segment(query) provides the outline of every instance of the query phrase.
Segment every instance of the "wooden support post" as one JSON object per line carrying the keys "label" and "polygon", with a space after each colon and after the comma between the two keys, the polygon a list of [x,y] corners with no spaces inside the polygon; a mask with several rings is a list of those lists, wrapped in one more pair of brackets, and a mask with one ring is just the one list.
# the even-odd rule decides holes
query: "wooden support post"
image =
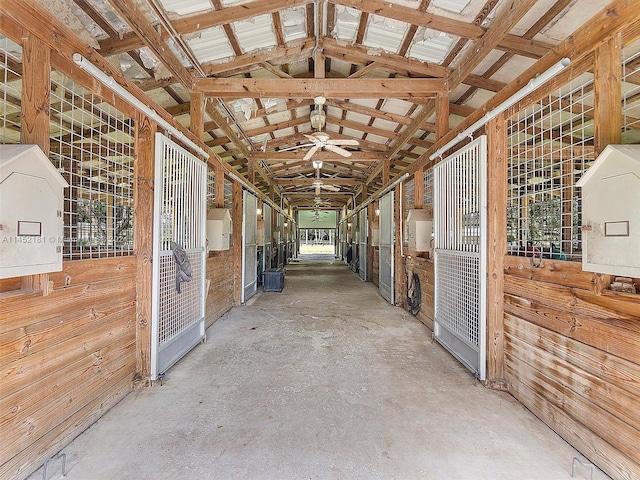
{"label": "wooden support post", "polygon": [[247,177],[248,181],[252,184],[255,184],[256,159],[250,158],[248,159],[247,172]]}
{"label": "wooden support post", "polygon": [[390,176],[390,160],[388,157],[383,160],[382,175],[381,183],[384,185],[389,182]]}
{"label": "wooden support post", "polygon": [[486,386],[495,389],[506,390],[506,384],[504,379],[504,258],[507,252],[506,218],[507,194],[507,171],[508,157],[506,123],[505,116],[501,115],[487,123],[486,130],[488,138],[487,195],[488,210],[487,215],[487,365]]}
{"label": "wooden support post", "polygon": [[419,209],[423,208],[424,204],[424,167],[417,170],[414,175],[414,208]]}
{"label": "wooden support post", "polygon": [[449,97],[447,93],[438,93],[436,97],[436,123],[435,127],[436,139],[444,137],[449,130]]}
{"label": "wooden support post", "polygon": [[[22,52],[23,56],[23,81],[21,105],[22,110],[21,119],[21,143],[26,144],[37,144],[48,157],[50,146],[50,76],[51,60],[50,49],[38,38],[32,35],[27,35],[23,40]],[[21,276],[21,290],[42,290],[44,296],[48,295],[50,288],[48,274]]]}
{"label": "wooden support post", "polygon": [[596,157],[607,145],[620,143],[622,128],[621,93],[622,61],[621,55],[622,45],[621,34],[619,33],[610,38],[595,50],[594,87],[594,120],[595,136],[594,140]]}
{"label": "wooden support post", "polygon": [[199,140],[203,141],[204,137],[204,104],[205,100],[203,95],[201,92],[193,91],[191,92],[190,113],[190,131],[195,134]]}
{"label": "wooden support post", "polygon": [[238,305],[241,301],[242,281],[242,233],[243,211],[243,192],[242,185],[237,182],[233,182],[233,205],[232,214],[233,230],[232,234],[233,238],[233,246],[234,278],[234,304]]}
{"label": "wooden support post", "polygon": [[224,171],[221,166],[217,165],[215,169],[215,208],[223,208],[225,203],[225,193],[224,189],[225,183]]}
{"label": "wooden support post", "polygon": [[136,379],[134,383],[134,387],[141,387],[148,386],[151,372],[152,281],[153,235],[154,165],[156,124],[140,114],[136,122],[135,138],[136,152],[134,167],[134,250],[136,257]]}

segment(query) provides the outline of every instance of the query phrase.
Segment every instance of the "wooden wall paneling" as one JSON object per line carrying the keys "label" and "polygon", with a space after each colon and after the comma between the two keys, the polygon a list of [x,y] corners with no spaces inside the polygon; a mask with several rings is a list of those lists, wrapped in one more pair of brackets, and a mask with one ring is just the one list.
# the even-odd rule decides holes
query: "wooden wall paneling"
{"label": "wooden wall paneling", "polygon": [[575,448],[581,452],[613,478],[621,480],[634,480],[640,477],[640,467],[623,454],[600,437],[594,434],[588,429],[533,389],[520,381],[507,363],[505,372],[510,379],[510,393]]}
{"label": "wooden wall paneling", "polygon": [[207,258],[206,263],[207,278],[211,282],[206,302],[206,310],[205,315],[207,328],[234,306],[234,270],[229,268],[229,264],[233,264],[233,250],[214,252]]}
{"label": "wooden wall paneling", "polygon": [[135,369],[135,326],[136,284],[134,256],[117,258],[64,262],[62,271],[51,276],[55,287],[49,296],[4,296],[0,298],[0,362],[3,366],[1,372],[0,411],[4,412],[0,421],[4,440],[0,445],[0,478],[24,478],[41,465],[44,460],[57,452],[131,390]]}
{"label": "wooden wall paneling", "polygon": [[622,124],[622,34],[618,33],[605,40],[595,51],[594,72],[594,124],[595,132],[594,139],[596,156],[609,144],[617,144],[621,143]]}
{"label": "wooden wall paneling", "polygon": [[[627,424],[632,428],[640,431],[640,419],[635,409],[631,408],[637,401],[638,390],[639,384],[629,390],[623,388],[596,374],[591,374],[568,362],[561,360],[551,352],[543,348],[536,348],[519,337],[509,337],[509,348],[506,353],[531,366],[537,372],[555,372],[558,378],[567,379],[566,385],[585,399],[612,414]],[[512,358],[511,363],[515,365]]]}
{"label": "wooden wall paneling", "polygon": [[506,120],[503,115],[499,115],[486,125],[486,132],[488,136],[487,171],[487,305],[486,317],[487,321],[487,364],[486,385],[492,388],[507,389],[503,377],[504,343],[503,312],[504,270],[503,261],[506,253],[507,239],[506,215],[507,207],[507,171],[508,157]]}
{"label": "wooden wall paneling", "polygon": [[157,125],[141,114],[137,116],[135,132],[134,195],[134,249],[136,257],[136,301],[137,305],[136,320],[136,335],[137,339],[136,358],[136,386],[148,386],[151,371],[152,311],[152,275],[154,212],[154,175],[155,137],[157,130]]}

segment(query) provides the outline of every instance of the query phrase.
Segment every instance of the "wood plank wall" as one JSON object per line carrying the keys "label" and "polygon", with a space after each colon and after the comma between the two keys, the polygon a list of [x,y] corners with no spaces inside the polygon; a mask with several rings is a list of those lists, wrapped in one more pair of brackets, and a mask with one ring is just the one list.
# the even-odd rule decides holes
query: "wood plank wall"
{"label": "wood plank wall", "polygon": [[[434,327],[434,310],[435,300],[434,295],[435,291],[434,276],[434,264],[432,260],[415,256],[407,257],[406,263],[409,274],[412,272],[417,273],[420,281],[421,295],[422,304],[419,312],[416,317],[433,332]],[[402,295],[407,295],[404,291]]]}
{"label": "wood plank wall", "polygon": [[[54,288],[48,296],[43,296],[42,291],[0,293],[0,411],[2,438],[0,445],[0,478],[24,478],[42,465],[45,459],[55,454],[131,391],[136,365],[135,343],[136,339],[136,269],[135,256],[65,262],[62,272],[49,274]],[[1,283],[6,287],[11,287],[11,281]]]}
{"label": "wood plank wall", "polygon": [[600,275],[582,271],[580,262],[544,260],[541,268],[533,268],[527,257],[505,256],[504,318],[505,322],[505,374],[510,393],[593,462],[615,479],[640,479],[640,329],[640,295],[617,293],[605,290],[599,293]]}
{"label": "wood plank wall", "polygon": [[225,313],[234,306],[234,283],[235,279],[234,270],[235,269],[228,267],[234,263],[233,256],[233,249],[223,251],[219,251],[211,252],[209,257],[206,260],[206,277],[210,282],[206,298],[205,313],[205,327],[207,328],[211,325]]}

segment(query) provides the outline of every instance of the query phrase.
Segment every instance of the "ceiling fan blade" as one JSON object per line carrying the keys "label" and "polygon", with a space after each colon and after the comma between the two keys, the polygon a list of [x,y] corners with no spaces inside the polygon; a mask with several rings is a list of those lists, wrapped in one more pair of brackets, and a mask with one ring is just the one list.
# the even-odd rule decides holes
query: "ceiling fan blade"
{"label": "ceiling fan blade", "polygon": [[326,144],[325,147],[326,149],[334,152],[340,155],[345,157],[349,157],[352,155],[351,152],[337,146],[329,144]]}
{"label": "ceiling fan blade", "polygon": [[307,153],[303,158],[304,161],[310,160],[315,153],[322,148],[321,147],[320,145],[314,145]]}
{"label": "ceiling fan blade", "polygon": [[284,148],[276,150],[278,152],[284,152],[306,147],[311,146],[316,144],[314,143],[308,143],[306,144],[302,144]]}
{"label": "ceiling fan blade", "polygon": [[315,137],[312,135],[307,134],[303,134],[309,141],[314,142],[311,144],[318,144],[320,143],[319,139]]}
{"label": "ceiling fan blade", "polygon": [[336,192],[340,191],[340,188],[335,186],[329,185],[322,185],[319,187],[329,191]]}
{"label": "ceiling fan blade", "polygon": [[334,140],[327,140],[326,144],[337,145],[348,145],[355,146],[359,145],[359,141],[354,139],[336,139]]}

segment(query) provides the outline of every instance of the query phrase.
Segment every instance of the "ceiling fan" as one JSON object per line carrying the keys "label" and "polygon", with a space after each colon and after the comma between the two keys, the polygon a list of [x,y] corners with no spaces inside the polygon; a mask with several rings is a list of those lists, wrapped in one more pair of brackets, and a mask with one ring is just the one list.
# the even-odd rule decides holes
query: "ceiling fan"
{"label": "ceiling fan", "polygon": [[340,191],[340,188],[332,185],[325,185],[323,181],[320,177],[320,169],[323,162],[314,162],[314,166],[316,170],[316,177],[312,184],[313,187],[315,187],[315,192],[316,198],[320,193],[321,189],[327,190],[329,191],[336,192]]}
{"label": "ceiling fan", "polygon": [[350,157],[352,153],[340,146],[356,146],[360,143],[354,139],[331,139],[329,134],[322,131],[326,121],[326,115],[324,111],[324,105],[327,99],[321,95],[314,98],[315,106],[312,110],[310,116],[310,121],[311,125],[317,132],[303,135],[312,143],[300,145],[295,148],[311,146],[312,147],[304,156],[303,160],[310,160],[316,152],[322,149],[331,151],[345,157]]}

